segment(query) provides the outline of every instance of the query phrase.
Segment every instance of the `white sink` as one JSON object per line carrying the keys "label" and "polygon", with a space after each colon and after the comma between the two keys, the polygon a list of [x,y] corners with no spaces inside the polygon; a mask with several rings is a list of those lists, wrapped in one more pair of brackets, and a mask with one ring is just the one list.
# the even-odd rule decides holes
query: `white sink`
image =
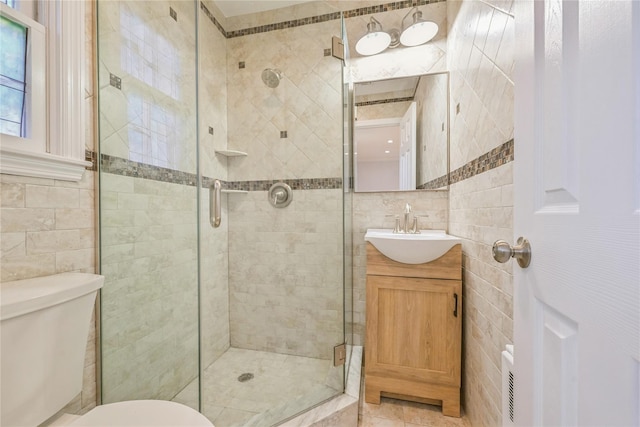
{"label": "white sink", "polygon": [[368,229],[364,239],[369,242],[384,255],[397,262],[408,264],[420,264],[432,261],[440,257],[450,250],[456,244],[461,243],[461,239],[447,234],[444,230],[421,230],[419,234],[411,234],[395,233],[390,229]]}

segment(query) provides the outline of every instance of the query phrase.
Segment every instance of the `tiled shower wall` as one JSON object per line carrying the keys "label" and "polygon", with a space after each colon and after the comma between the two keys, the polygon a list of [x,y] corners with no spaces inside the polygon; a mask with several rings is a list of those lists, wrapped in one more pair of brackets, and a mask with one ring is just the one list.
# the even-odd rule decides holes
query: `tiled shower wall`
{"label": "tiled shower wall", "polygon": [[343,322],[342,209],[342,189],[294,190],[293,202],[285,209],[277,209],[271,206],[264,191],[253,191],[245,195],[230,195],[229,211],[232,216],[229,227],[230,301],[231,345],[235,347],[326,359],[332,359],[333,347],[341,342],[344,336]]}
{"label": "tiled shower wall", "polygon": [[[94,184],[96,173],[87,169],[81,181],[71,182],[0,174],[0,282],[25,279],[72,271],[95,273],[95,221]],[[85,117],[86,121],[85,150],[94,151],[96,146],[93,126],[95,97],[94,88],[94,2],[87,2],[85,12],[85,37],[86,41],[84,83]],[[85,361],[82,392],[63,411],[70,413],[84,413],[96,406],[96,382],[95,321],[92,317]]]}
{"label": "tiled shower wall", "polygon": [[[102,1],[98,3],[99,24],[101,195],[101,270],[106,278],[102,293],[103,402],[107,403],[140,398],[171,399],[198,375],[198,311],[197,192],[193,175],[196,171],[196,62],[195,3],[160,1],[148,2]],[[121,78],[120,87],[112,82]]]}
{"label": "tiled shower wall", "polygon": [[[333,346],[343,341],[343,290],[342,191],[331,182],[340,183],[342,174],[342,63],[325,52],[331,47],[331,35],[340,36],[340,20],[335,20],[228,38],[228,148],[248,153],[247,157],[231,158],[228,162],[229,181],[251,181],[249,194],[228,194],[230,334],[232,346],[311,357],[331,358]],[[301,180],[301,185],[294,187],[292,204],[282,209],[272,207],[267,198],[267,187],[259,181]],[[271,88],[262,83],[261,72],[268,68],[279,69],[283,76],[277,87]],[[319,188],[313,189],[310,179],[318,179]]]}
{"label": "tiled shower wall", "polygon": [[[500,355],[506,343],[511,343],[513,334],[512,261],[502,265],[492,260],[491,247],[496,239],[513,240],[513,197],[512,190],[513,150],[505,143],[513,139],[513,105],[514,19],[511,11],[512,1],[491,0],[484,2],[468,0],[460,1],[448,0],[449,39],[448,44],[448,62],[451,73],[452,102],[451,109],[451,170],[458,168],[499,147],[506,147],[496,160],[474,163],[486,167],[496,167],[483,173],[456,175],[455,181],[465,175],[470,177],[454,183],[450,187],[449,233],[463,238],[464,351],[463,402],[465,412],[474,426],[493,426],[501,424],[501,388]],[[456,113],[458,103],[460,112]]]}
{"label": "tiled shower wall", "polygon": [[[199,7],[199,118],[200,158],[201,172],[204,176],[224,180],[228,179],[228,161],[226,157],[215,153],[216,149],[225,149],[227,145],[227,72],[226,59],[227,41],[210,18],[210,14],[214,14],[219,21],[224,19],[211,1],[206,1],[205,8]],[[200,223],[200,265],[201,349],[202,367],[206,368],[230,347],[229,319],[228,254],[228,197],[232,198],[238,195],[222,196],[222,215],[224,219],[219,228],[213,228],[209,222],[209,189],[201,188]]]}

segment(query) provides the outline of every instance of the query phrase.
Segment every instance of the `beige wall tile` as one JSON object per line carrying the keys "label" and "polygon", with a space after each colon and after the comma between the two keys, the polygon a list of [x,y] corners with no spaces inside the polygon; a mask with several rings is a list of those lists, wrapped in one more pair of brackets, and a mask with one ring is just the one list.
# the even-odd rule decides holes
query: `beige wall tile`
{"label": "beige wall tile", "polygon": [[51,230],[55,228],[55,209],[23,208],[2,208],[0,212],[1,219],[0,230],[3,233],[7,232],[26,231],[36,231]]}
{"label": "beige wall tile", "polygon": [[275,209],[268,203],[265,192],[251,192],[246,195],[229,196],[229,253],[230,337],[232,346],[320,358],[329,359],[334,345],[342,340],[343,330],[342,243],[341,190],[294,190],[294,201],[285,209]]}
{"label": "beige wall tile", "polygon": [[82,229],[93,228],[95,223],[95,210],[91,208],[87,207],[86,208],[76,209],[70,209],[66,208],[62,209],[55,209],[56,229],[60,230],[67,229]]}
{"label": "beige wall tile", "polygon": [[21,183],[8,183],[2,182],[0,185],[0,207],[7,207],[20,208],[25,206],[25,185]]}
{"label": "beige wall tile", "polygon": [[0,258],[4,260],[6,258],[13,258],[22,256],[26,255],[25,232],[16,232],[14,233],[2,233],[2,240],[0,243],[0,252],[1,250]]}
{"label": "beige wall tile", "polygon": [[69,208],[71,209],[78,208],[79,204],[79,194],[78,190],[73,188],[53,187],[46,187],[37,185],[26,185],[26,195],[25,199],[27,208]]}
{"label": "beige wall tile", "polygon": [[86,247],[86,243],[82,242],[80,238],[80,230],[59,230],[35,232],[31,232],[27,233],[26,244],[27,254],[55,253],[59,251],[70,250],[78,248]]}
{"label": "beige wall tile", "polygon": [[7,257],[2,259],[1,275],[0,280],[3,282],[43,276],[51,275],[56,273],[55,254],[40,254],[36,255],[31,255],[11,257]]}

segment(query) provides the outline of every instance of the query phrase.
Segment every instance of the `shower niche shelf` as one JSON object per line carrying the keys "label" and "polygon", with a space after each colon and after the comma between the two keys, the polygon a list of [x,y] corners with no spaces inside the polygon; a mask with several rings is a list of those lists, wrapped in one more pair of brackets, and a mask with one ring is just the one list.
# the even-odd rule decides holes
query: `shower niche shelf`
{"label": "shower niche shelf", "polygon": [[247,153],[245,152],[234,150],[215,150],[215,153],[218,154],[228,157],[242,157],[247,156]]}

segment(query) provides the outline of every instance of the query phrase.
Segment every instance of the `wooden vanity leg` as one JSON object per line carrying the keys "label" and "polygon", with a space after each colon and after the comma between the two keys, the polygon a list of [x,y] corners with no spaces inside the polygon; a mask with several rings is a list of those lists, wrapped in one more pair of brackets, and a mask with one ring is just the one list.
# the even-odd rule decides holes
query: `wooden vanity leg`
{"label": "wooden vanity leg", "polygon": [[381,394],[380,396],[381,391],[380,390],[368,385],[367,386],[365,382],[365,402],[379,405],[381,402]]}
{"label": "wooden vanity leg", "polygon": [[442,411],[443,415],[452,417],[456,417],[460,418],[460,402],[459,398],[454,398],[450,399],[442,400]]}

